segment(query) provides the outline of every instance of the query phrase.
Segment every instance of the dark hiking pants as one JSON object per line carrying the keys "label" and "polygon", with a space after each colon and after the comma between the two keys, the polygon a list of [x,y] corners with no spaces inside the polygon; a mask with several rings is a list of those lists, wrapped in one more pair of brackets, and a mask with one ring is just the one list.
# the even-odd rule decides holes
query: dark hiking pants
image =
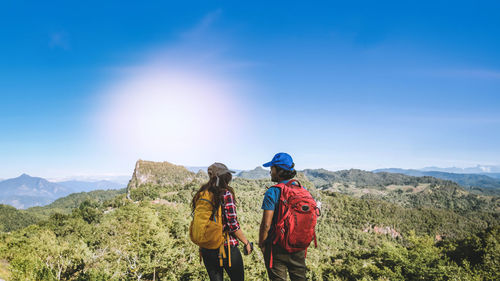
{"label": "dark hiking pants", "polygon": [[[269,243],[265,246],[264,258],[269,278],[272,281],[283,281],[287,280],[287,270],[290,277],[291,281],[302,281],[306,279],[305,251],[302,251],[293,253],[289,253],[278,245],[272,245]],[[273,264],[271,269],[269,266],[271,249],[273,252]]]}
{"label": "dark hiking pants", "polygon": [[225,247],[226,257],[223,261],[223,267],[220,266],[219,253],[219,249],[212,250],[202,248],[201,251],[204,264],[209,276],[211,281],[223,281],[223,268],[224,268],[229,277],[231,281],[244,281],[244,269],[242,257],[239,248],[236,246],[231,246],[231,267],[229,267],[227,255],[227,247]]}

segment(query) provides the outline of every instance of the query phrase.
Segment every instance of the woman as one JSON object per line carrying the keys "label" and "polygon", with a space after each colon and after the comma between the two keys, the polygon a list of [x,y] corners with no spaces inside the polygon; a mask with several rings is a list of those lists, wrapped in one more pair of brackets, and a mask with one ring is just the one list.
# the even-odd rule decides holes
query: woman
{"label": "woman", "polygon": [[221,266],[219,255],[219,249],[212,249],[200,248],[201,255],[208,274],[211,281],[223,281],[223,267],[232,281],[244,280],[244,270],[242,257],[238,247],[240,240],[244,245],[246,253],[251,253],[253,248],[241,229],[237,218],[235,193],[233,188],[228,185],[232,178],[231,171],[223,163],[213,163],[208,169],[209,181],[200,188],[195,195],[192,202],[192,208],[194,213],[196,203],[200,197],[201,192],[207,191],[213,194],[212,204],[215,213],[221,205],[223,232],[228,235],[228,239],[224,239],[224,257],[222,261],[223,266]]}

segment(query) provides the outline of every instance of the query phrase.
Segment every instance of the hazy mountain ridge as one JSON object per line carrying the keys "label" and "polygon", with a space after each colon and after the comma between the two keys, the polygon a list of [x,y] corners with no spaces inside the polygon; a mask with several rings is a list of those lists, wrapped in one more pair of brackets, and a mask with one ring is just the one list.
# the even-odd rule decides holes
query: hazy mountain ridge
{"label": "hazy mountain ridge", "polygon": [[307,169],[302,171],[307,177],[311,179],[317,188],[324,189],[331,187],[332,183],[343,183],[347,184],[352,183],[356,185],[356,187],[374,187],[383,188],[390,185],[401,185],[424,184],[439,184],[443,185],[447,184],[456,185],[456,183],[435,178],[430,176],[416,177],[409,176],[402,174],[388,173],[384,172],[378,173],[356,169],[343,170],[334,172],[323,169]]}
{"label": "hazy mountain ridge", "polygon": [[86,191],[86,192],[98,189],[113,189],[124,188],[124,185],[108,181],[98,181],[94,182],[74,181],[52,182],[40,177],[32,177],[26,174],[22,174],[20,177],[0,181],[0,204],[5,204],[13,206],[19,209],[24,209],[35,206],[43,206],[48,204],[59,198],[66,196],[72,193]]}
{"label": "hazy mountain ridge", "polygon": [[[484,192],[489,192],[481,189],[488,189],[492,190],[493,194],[500,195],[500,179],[495,178],[487,174],[463,174],[451,173],[436,171],[425,171],[409,169],[389,168],[387,169],[379,169],[372,171],[375,173],[386,172],[403,174],[411,176],[430,176],[441,179],[453,181],[460,185],[464,187],[473,188],[473,187],[480,188],[479,191]],[[492,174],[493,176],[496,174]]]}
{"label": "hazy mountain ridge", "polygon": [[69,192],[69,189],[57,183],[50,182],[45,179],[37,177],[32,177],[26,174],[22,174],[22,175],[16,178],[4,180],[0,182],[0,195],[10,195],[14,193],[18,195],[25,195],[47,197],[53,197],[59,194],[63,194]]}
{"label": "hazy mountain ridge", "polygon": [[474,194],[468,191],[453,181],[439,179],[434,177],[428,176],[415,177],[397,173],[392,173],[382,172],[376,173],[355,169],[332,172],[322,169],[309,169],[302,172],[319,188],[325,190],[330,190],[361,198],[369,199],[377,199],[399,204],[405,207],[419,208],[424,207],[444,209],[449,209],[461,213],[467,212],[471,210],[478,210],[492,212],[496,212],[500,211],[500,197]]}
{"label": "hazy mountain ridge", "polygon": [[17,208],[25,208],[49,203],[56,199],[67,195],[71,193],[71,189],[59,184],[50,182],[42,178],[36,177],[32,177],[26,174],[23,174],[16,178],[4,180],[0,182],[0,203],[11,205]]}
{"label": "hazy mountain ridge", "polygon": [[66,187],[71,190],[81,192],[89,192],[93,190],[106,189],[119,189],[124,188],[127,186],[124,184],[122,184],[106,180],[95,181],[91,181],[89,182],[85,181],[71,180],[72,181],[67,181],[57,182],[57,183]]}
{"label": "hazy mountain ridge", "polygon": [[477,165],[473,167],[460,168],[456,167],[448,167],[444,168],[433,166],[429,167],[425,167],[417,170],[426,171],[434,171],[452,173],[457,173],[461,174],[470,173],[476,174],[493,173],[500,173],[500,166],[492,165]]}

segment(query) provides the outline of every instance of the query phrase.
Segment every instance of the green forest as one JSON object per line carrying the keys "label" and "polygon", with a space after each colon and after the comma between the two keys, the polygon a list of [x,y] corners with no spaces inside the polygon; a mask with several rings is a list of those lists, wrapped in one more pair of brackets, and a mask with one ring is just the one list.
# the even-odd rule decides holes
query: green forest
{"label": "green forest", "polygon": [[[298,178],[321,204],[322,208],[317,227],[318,248],[309,247],[307,260],[308,280],[500,280],[500,225],[498,198],[471,194],[456,184],[428,177],[397,178],[402,182],[387,180],[391,175],[382,175],[383,181],[360,174],[339,178],[318,170],[299,173]],[[189,239],[188,231],[191,218],[190,201],[194,193],[207,178],[203,171],[196,174],[186,171],[179,176],[179,168],[160,170],[161,177],[148,167],[148,180],[140,182],[143,177],[137,167],[126,194],[125,190],[75,194],[61,199],[48,206],[22,210],[2,206],[0,242],[0,278],[7,280],[207,280],[208,276],[199,259],[197,247]],[[239,221],[243,230],[251,241],[257,241],[262,212],[260,208],[264,192],[271,183],[268,179],[235,178],[231,184],[236,194]],[[258,250],[244,258],[246,280],[267,280],[262,254]],[[355,191],[364,189],[370,192],[360,193]]]}

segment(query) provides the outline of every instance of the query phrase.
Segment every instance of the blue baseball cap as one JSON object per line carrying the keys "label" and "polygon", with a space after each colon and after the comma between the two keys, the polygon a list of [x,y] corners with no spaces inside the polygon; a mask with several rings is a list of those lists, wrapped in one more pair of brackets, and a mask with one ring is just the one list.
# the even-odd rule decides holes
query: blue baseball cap
{"label": "blue baseball cap", "polygon": [[294,165],[292,157],[289,154],[281,152],[276,154],[271,161],[264,164],[262,165],[265,167],[278,166],[284,169],[290,171],[294,171],[293,167]]}

